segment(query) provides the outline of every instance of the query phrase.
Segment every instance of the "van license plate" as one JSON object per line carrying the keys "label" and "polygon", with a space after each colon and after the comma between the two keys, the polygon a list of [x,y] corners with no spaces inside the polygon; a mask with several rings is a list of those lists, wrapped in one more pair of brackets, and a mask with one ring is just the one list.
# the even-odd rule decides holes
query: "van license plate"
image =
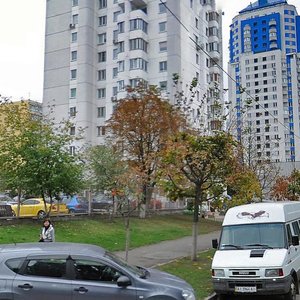
{"label": "van license plate", "polygon": [[242,293],[253,293],[257,292],[257,290],[256,286],[248,287],[236,286],[235,288],[235,292]]}

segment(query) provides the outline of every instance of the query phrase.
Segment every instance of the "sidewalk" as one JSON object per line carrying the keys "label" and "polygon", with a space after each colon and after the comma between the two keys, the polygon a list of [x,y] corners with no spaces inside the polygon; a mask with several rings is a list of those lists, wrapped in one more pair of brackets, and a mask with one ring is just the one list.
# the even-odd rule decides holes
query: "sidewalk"
{"label": "sidewalk", "polygon": [[[147,267],[155,267],[156,265],[163,264],[178,258],[190,256],[192,252],[192,236],[188,236],[180,239],[167,241],[162,242],[157,244],[146,246],[141,247],[130,250],[128,254],[128,262],[133,265],[137,265]],[[218,239],[221,231],[217,231],[207,234],[202,234],[198,236],[197,244],[197,248],[198,252],[206,250],[211,248],[211,240],[216,238]],[[116,254],[124,259],[125,257],[125,251],[114,252]]]}

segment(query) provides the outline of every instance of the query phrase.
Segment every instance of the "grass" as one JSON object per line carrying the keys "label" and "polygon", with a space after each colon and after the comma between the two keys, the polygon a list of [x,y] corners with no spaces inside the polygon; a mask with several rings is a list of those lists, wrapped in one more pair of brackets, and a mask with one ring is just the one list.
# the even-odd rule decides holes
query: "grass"
{"label": "grass", "polygon": [[159,269],[168,272],[177,276],[187,281],[194,288],[196,295],[196,299],[200,300],[204,299],[210,295],[213,291],[211,280],[211,263],[214,252],[214,250],[209,250],[198,254],[198,259],[196,262],[192,262],[190,258],[186,258],[175,260],[173,262],[160,266]]}
{"label": "grass", "polygon": [[[90,218],[86,218],[79,219],[59,220],[54,221],[56,241],[61,242],[77,242],[93,244],[101,246],[111,251],[125,250],[125,229],[123,219],[119,218],[113,219],[112,221],[98,217]],[[167,240],[171,240],[186,236],[190,236],[192,231],[192,216],[186,215],[170,215],[166,216],[154,216],[143,220],[136,218],[130,219],[131,237],[130,246],[133,248],[156,243]],[[41,226],[43,222],[35,220],[19,220],[18,222],[8,221],[0,226],[0,244],[38,241]],[[199,233],[202,234],[214,231],[220,229],[221,223],[206,219],[201,219],[199,225]]]}

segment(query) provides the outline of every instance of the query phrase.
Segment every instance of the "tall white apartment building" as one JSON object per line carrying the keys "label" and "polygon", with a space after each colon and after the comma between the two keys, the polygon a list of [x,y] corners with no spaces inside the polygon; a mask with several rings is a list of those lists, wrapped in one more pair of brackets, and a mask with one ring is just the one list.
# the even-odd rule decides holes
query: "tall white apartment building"
{"label": "tall white apartment building", "polygon": [[251,4],[239,13],[232,21],[230,34],[230,57],[229,70],[232,80],[229,80],[229,99],[231,103],[231,115],[230,126],[234,133],[247,149],[250,159],[251,153],[257,158],[267,159],[273,162],[293,162],[300,161],[300,42],[300,18],[297,13],[295,6],[291,5],[285,0],[260,0]]}
{"label": "tall white apartment building", "polygon": [[[221,13],[215,8],[215,0],[65,0],[47,0],[43,108],[45,114],[52,114],[56,122],[71,118],[74,124],[69,134],[76,134],[78,128],[84,128],[84,142],[91,145],[103,144],[105,135],[105,121],[110,117],[117,102],[126,96],[126,86],[134,87],[141,81],[153,85],[157,85],[174,105],[175,101],[174,95],[178,89],[183,90],[189,96],[189,83],[195,78],[199,79],[193,101],[185,103],[190,118],[206,132],[219,125],[216,121],[220,108],[215,102],[223,102],[223,78],[218,65],[222,65],[222,50]],[[180,76],[178,85],[174,88],[173,79],[174,72]]]}

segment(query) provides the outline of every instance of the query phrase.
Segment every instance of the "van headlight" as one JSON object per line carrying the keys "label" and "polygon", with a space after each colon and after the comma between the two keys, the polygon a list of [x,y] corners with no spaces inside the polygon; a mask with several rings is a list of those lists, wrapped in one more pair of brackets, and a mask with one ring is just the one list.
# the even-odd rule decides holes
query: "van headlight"
{"label": "van headlight", "polygon": [[182,297],[186,300],[194,300],[196,299],[194,293],[191,291],[187,290],[183,290],[182,293]]}
{"label": "van headlight", "polygon": [[225,277],[225,274],[224,269],[212,269],[212,276],[217,277]]}
{"label": "van headlight", "polygon": [[283,269],[279,268],[275,269],[266,269],[265,272],[265,277],[282,277],[283,275]]}

